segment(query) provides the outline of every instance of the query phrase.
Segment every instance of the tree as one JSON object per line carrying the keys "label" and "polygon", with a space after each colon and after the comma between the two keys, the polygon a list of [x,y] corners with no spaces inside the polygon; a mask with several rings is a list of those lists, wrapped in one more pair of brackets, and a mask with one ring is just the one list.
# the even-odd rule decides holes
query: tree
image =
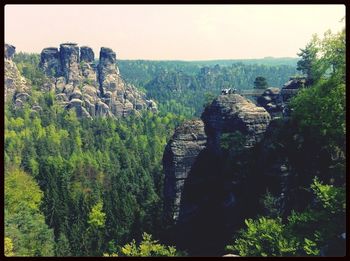
{"label": "tree", "polygon": [[240,256],[287,256],[292,255],[296,253],[297,245],[295,241],[288,238],[288,237],[285,233],[285,225],[282,224],[282,220],[280,218],[272,219],[262,217],[257,220],[249,219],[244,221],[247,227],[245,230],[241,230],[238,237],[235,241],[234,245],[230,245],[225,248],[228,250],[233,251],[237,251]]}
{"label": "tree", "polygon": [[186,253],[181,253],[177,251],[175,247],[171,246],[167,246],[159,244],[157,240],[153,240],[151,235],[143,232],[142,240],[138,246],[135,241],[135,240],[123,246],[119,254],[115,253],[109,254],[104,254],[104,256],[116,256],[139,257],[171,257],[183,255]]}
{"label": "tree", "polygon": [[345,154],[345,135],[346,131],[345,120],[345,109],[346,107],[345,94],[346,87],[345,82],[345,32],[343,29],[340,33],[333,34],[329,31],[325,34],[324,38],[318,40],[313,43],[317,51],[317,62],[313,63],[310,71],[317,72],[318,78],[313,79],[314,83],[312,87],[301,91],[290,101],[290,106],[293,110],[292,117],[294,121],[298,123],[300,134],[312,133],[312,139],[322,144],[332,150],[336,150],[340,149]]}
{"label": "tree", "polygon": [[339,239],[340,234],[345,233],[346,213],[346,195],[344,187],[337,187],[320,182],[318,178],[314,178],[313,182],[310,187],[315,197],[313,202],[303,212],[292,211],[284,223],[281,218],[271,218],[261,217],[256,220],[249,219],[245,221],[247,227],[239,232],[233,244],[225,248],[230,251],[236,251],[242,256],[288,256],[292,255],[305,256],[310,256],[320,255],[322,247],[328,251],[326,254],[334,256],[340,256],[345,254],[345,240]]}
{"label": "tree", "polygon": [[315,79],[315,71],[316,59],[317,49],[315,45],[315,42],[317,38],[314,36],[313,40],[309,44],[308,43],[304,49],[300,49],[300,53],[298,53],[298,56],[302,58],[297,63],[297,70],[301,71],[305,76],[306,74],[306,85],[309,86],[313,84]]}
{"label": "tree", "polygon": [[266,89],[268,86],[268,84],[265,78],[261,76],[259,76],[255,78],[254,84],[254,88],[257,89]]}
{"label": "tree", "polygon": [[58,256],[69,256],[71,255],[71,251],[69,242],[65,234],[61,233],[60,234],[60,235],[57,242],[56,241],[55,250],[55,255]]}
{"label": "tree", "polygon": [[103,212],[102,211],[103,203],[101,202],[99,202],[95,205],[94,205],[89,215],[89,219],[88,222],[91,226],[96,228],[100,228],[104,227],[106,218],[106,214]]}
{"label": "tree", "polygon": [[43,215],[39,209],[43,194],[36,183],[31,176],[20,170],[14,169],[6,172],[5,179],[5,236],[11,238],[13,243],[13,249],[17,256],[54,256],[54,251],[53,250],[54,246],[53,231],[45,224],[45,220]]}
{"label": "tree", "polygon": [[14,256],[15,255],[13,251],[13,244],[11,238],[7,237],[5,237],[4,248],[4,252],[5,256],[10,257],[10,256]]}

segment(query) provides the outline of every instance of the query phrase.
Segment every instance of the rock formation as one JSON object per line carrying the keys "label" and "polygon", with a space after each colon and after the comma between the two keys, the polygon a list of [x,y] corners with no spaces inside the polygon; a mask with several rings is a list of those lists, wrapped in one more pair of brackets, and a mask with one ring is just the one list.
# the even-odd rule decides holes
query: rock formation
{"label": "rock formation", "polygon": [[286,82],[283,86],[281,90],[281,96],[284,103],[287,103],[292,96],[296,95],[296,94],[299,90],[300,89],[305,87],[306,79],[302,77],[291,77],[288,82]]}
{"label": "rock formation", "polygon": [[80,60],[83,62],[91,63],[94,62],[95,59],[93,50],[89,47],[87,46],[84,46],[80,47]]}
{"label": "rock formation", "polygon": [[172,212],[172,219],[177,220],[179,216],[181,202],[181,198],[184,188],[184,184],[195,161],[200,152],[205,148],[207,138],[204,129],[204,123],[200,120],[191,120],[186,122],[176,129],[174,135],[167,145],[165,149],[163,161],[164,163],[164,170],[166,174],[165,185],[165,200],[167,201],[166,205],[171,209],[166,210]]}
{"label": "rock formation", "polygon": [[5,44],[4,49],[5,58],[4,65],[5,77],[4,81],[5,97],[5,101],[14,101],[16,107],[21,107],[28,98],[28,93],[29,88],[27,83],[24,77],[20,73],[16,65],[12,60],[15,53],[15,47],[11,45]]}
{"label": "rock formation", "polygon": [[73,83],[73,85],[77,85],[81,83],[81,72],[79,66],[80,61],[79,48],[76,43],[65,43],[60,45],[60,52],[61,72],[63,76],[66,80],[66,83]]}
{"label": "rock formation", "polygon": [[260,106],[265,108],[273,118],[278,117],[280,112],[282,112],[282,98],[280,94],[280,88],[278,88],[270,87],[265,90],[262,95],[257,98],[257,104]]}
{"label": "rock formation", "polygon": [[4,51],[4,55],[6,59],[11,60],[12,60],[13,57],[15,53],[15,47],[11,45],[7,44],[5,44]]}
{"label": "rock formation", "polygon": [[[77,113],[78,117],[90,118],[95,117],[122,117],[145,110],[149,110],[153,112],[157,112],[157,106],[155,102],[151,100],[147,100],[145,94],[132,85],[125,82],[120,75],[119,70],[116,64],[116,54],[109,48],[101,47],[99,62],[96,66],[94,52],[90,47],[86,46],[80,47],[74,43],[62,43],[59,48],[54,47],[44,48],[41,53],[39,66],[46,76],[44,83],[39,87],[41,91],[45,92],[54,91],[56,96],[56,101],[68,110],[74,109]],[[29,100],[31,90],[26,81],[21,75],[12,59],[15,52],[15,47],[11,45],[5,44],[4,48],[5,60],[5,99],[13,101],[16,107],[20,107]],[[40,112],[37,108],[35,111]]]}
{"label": "rock formation", "polygon": [[[116,65],[116,54],[109,48],[102,47],[100,51],[99,64],[95,66],[95,58],[93,50],[87,46],[78,47],[76,43],[62,43],[59,49],[52,47],[43,49],[41,56],[40,67],[50,79],[56,94],[56,100],[58,101],[68,109],[74,108],[76,110],[78,117],[85,117],[89,118],[97,116],[121,117],[129,115],[134,112],[145,110],[157,111],[157,107],[154,101],[146,99],[145,95],[132,85],[125,83],[122,78]],[[46,89],[51,89],[49,83]]]}
{"label": "rock formation", "polygon": [[[255,209],[255,202],[249,204],[249,198],[256,198],[251,195],[259,192],[243,174],[237,173],[227,175],[225,158],[227,154],[221,147],[222,135],[239,132],[245,137],[241,152],[234,156],[233,161],[241,161],[249,159],[251,151],[259,145],[269,125],[271,118],[269,114],[263,107],[259,107],[245,98],[237,94],[229,93],[218,96],[204,111],[200,120],[187,121],[177,129],[166,147],[163,158],[163,163],[165,175],[164,191],[165,199],[165,213],[175,226],[173,233],[179,247],[190,243],[192,254],[196,255],[196,249],[201,250],[205,249],[212,254],[224,244],[223,240],[229,239],[233,231],[243,219],[248,209]],[[260,178],[255,178],[258,183]]]}
{"label": "rock formation", "polygon": [[47,75],[51,76],[55,76],[56,72],[59,73],[61,67],[59,57],[59,52],[57,48],[53,47],[49,47],[42,50],[41,54],[41,58],[39,66],[40,66],[45,73]]}
{"label": "rock formation", "polygon": [[271,87],[266,89],[262,95],[257,98],[257,104],[265,108],[269,113],[274,120],[274,118],[289,117],[290,115],[290,110],[288,106],[289,101],[291,97],[295,96],[301,88],[306,88],[306,78],[302,77],[291,77],[288,82],[285,83],[281,89]]}
{"label": "rock formation", "polygon": [[206,108],[202,115],[202,120],[205,122],[206,132],[209,138],[210,144],[217,149],[219,148],[220,137],[222,133],[231,133],[238,131],[246,136],[246,148],[253,147],[256,142],[259,142],[267,127],[271,118],[265,109],[261,107],[257,107],[254,103],[237,94],[228,94],[226,95],[221,95],[213,101],[211,105]]}
{"label": "rock formation", "polygon": [[[210,164],[214,165],[219,164],[219,160],[215,161],[222,155],[220,144],[221,137],[223,133],[233,133],[237,131],[241,132],[246,138],[244,146],[248,150],[261,140],[270,122],[271,118],[267,111],[263,107],[258,107],[253,103],[237,94],[221,95],[216,99],[206,108],[201,117],[203,121],[198,120],[194,121],[188,121],[176,130],[174,135],[167,145],[165,150],[163,159],[165,175],[165,194],[167,211],[172,211],[173,220],[177,221],[182,219],[186,220],[189,215],[193,215],[196,205],[205,203],[199,203],[191,196],[187,196],[183,193],[186,182],[188,187],[192,187],[199,183],[206,184],[212,183],[213,177],[219,179],[216,173],[209,173]],[[216,195],[207,194],[209,198]],[[216,167],[217,171],[220,172],[220,167]],[[208,167],[202,167],[208,163]],[[231,193],[228,197],[233,198]]]}

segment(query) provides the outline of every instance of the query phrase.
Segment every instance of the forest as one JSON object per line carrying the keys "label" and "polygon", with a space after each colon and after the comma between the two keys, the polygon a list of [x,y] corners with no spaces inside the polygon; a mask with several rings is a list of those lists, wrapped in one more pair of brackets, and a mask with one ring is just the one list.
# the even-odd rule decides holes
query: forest
{"label": "forest", "polygon": [[[267,191],[260,199],[261,204],[259,212],[245,218],[245,224],[232,234],[230,242],[221,246],[221,253],[243,256],[332,256],[345,255],[345,250],[346,196],[346,182],[345,67],[345,29],[336,33],[328,31],[322,36],[314,36],[306,47],[301,47],[298,59],[280,59],[207,61],[203,62],[120,60],[118,64],[122,77],[143,91],[158,103],[159,113],[144,111],[139,115],[134,114],[124,118],[116,119],[97,117],[93,119],[79,118],[73,110],[68,111],[58,105],[52,92],[40,92],[39,88],[45,77],[38,67],[40,56],[36,54],[15,53],[14,61],[22,75],[30,82],[33,92],[27,104],[21,109],[16,109],[14,103],[5,103],[4,129],[5,256],[192,256],[191,247],[178,247],[164,236],[171,225],[163,215],[164,203],[163,191],[164,179],[162,160],[165,147],[177,127],[186,119],[199,117],[206,105],[224,88],[253,89],[256,78],[260,76],[265,78],[269,87],[280,87],[292,76],[299,74],[307,77],[307,85],[290,102],[291,116],[288,121],[279,120],[270,145],[275,148],[288,148],[286,152],[297,175],[292,194],[296,198],[288,212],[280,213],[277,198]],[[222,160],[225,164],[227,175],[236,175],[251,164],[249,156],[246,162],[231,162],[239,147],[234,139],[229,139],[221,145],[226,153]],[[36,114],[29,109],[35,103],[43,109]]]}
{"label": "forest", "polygon": [[121,73],[126,80],[140,87],[146,91],[150,98],[157,100],[160,104],[159,108],[161,113],[171,112],[177,114],[183,115],[187,118],[194,116],[200,116],[203,109],[203,105],[207,102],[208,97],[219,95],[222,89],[226,88],[245,89],[250,89],[254,88],[254,82],[256,77],[260,76],[266,78],[269,86],[277,87],[281,87],[290,76],[297,75],[296,65],[297,59],[289,58],[278,58],[272,59],[267,58],[265,59],[237,60],[227,60],[188,62],[174,61],[128,61],[124,60],[118,61]]}

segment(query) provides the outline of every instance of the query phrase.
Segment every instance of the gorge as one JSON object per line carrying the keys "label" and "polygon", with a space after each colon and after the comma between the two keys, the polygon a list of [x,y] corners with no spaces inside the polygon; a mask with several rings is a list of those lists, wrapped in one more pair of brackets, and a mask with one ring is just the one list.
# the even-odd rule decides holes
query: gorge
{"label": "gorge", "polygon": [[[345,105],[345,71],[343,67],[335,68],[332,75],[322,71],[329,64],[316,68],[329,60],[320,60],[314,65],[320,78],[316,85],[311,85],[307,75],[284,78],[286,83],[261,90],[259,97],[253,98],[235,93],[234,83],[244,82],[240,77],[256,73],[256,67],[239,64],[225,67],[216,66],[193,69],[198,65],[175,62],[154,66],[154,62],[129,62],[144,69],[134,85],[124,79],[115,53],[111,48],[101,47],[98,60],[90,47],[64,42],[58,47],[44,48],[40,54],[16,54],[14,45],[4,44],[5,86],[5,185],[7,196],[5,204],[6,215],[5,236],[13,241],[15,253],[21,255],[91,256],[98,255],[135,255],[132,245],[146,239],[146,247],[158,246],[145,232],[169,246],[176,246],[176,255],[202,256],[221,256],[226,254],[287,256],[292,255],[341,255],[345,248]],[[21,193],[21,182],[27,183],[32,192]],[[160,255],[175,255],[173,250],[162,252],[158,248]],[[18,198],[25,202],[33,200],[19,209]],[[137,75],[130,66],[128,78]],[[267,67],[272,74],[282,68]],[[217,90],[221,84],[224,91]],[[237,74],[241,70],[247,74]]]}

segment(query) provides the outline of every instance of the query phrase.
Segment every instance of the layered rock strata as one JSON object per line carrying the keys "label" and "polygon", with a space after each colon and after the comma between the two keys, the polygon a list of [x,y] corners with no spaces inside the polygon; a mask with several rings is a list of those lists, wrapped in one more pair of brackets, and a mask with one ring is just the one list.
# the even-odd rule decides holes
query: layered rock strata
{"label": "layered rock strata", "polygon": [[4,66],[5,75],[4,80],[4,87],[5,101],[13,101],[16,107],[22,107],[23,103],[28,100],[28,93],[29,89],[28,84],[24,77],[20,73],[16,65],[12,60],[15,53],[15,47],[5,43],[4,50],[5,57]]}
{"label": "layered rock strata", "polygon": [[[206,108],[201,117],[202,121],[198,120],[194,121],[187,121],[175,131],[174,135],[167,145],[164,153],[163,162],[165,174],[165,194],[167,211],[170,211],[175,222],[187,219],[189,215],[194,215],[194,212],[200,211],[200,205],[206,205],[205,200],[200,199],[190,193],[190,190],[197,190],[207,191],[208,203],[211,199],[217,197],[208,191],[208,184],[219,186],[216,182],[222,177],[214,176],[220,172],[222,166],[212,167],[220,164],[220,158],[222,153],[220,143],[221,137],[223,133],[233,133],[238,131],[245,136],[245,141],[244,146],[246,150],[250,149],[261,140],[270,122],[271,118],[269,114],[263,107],[259,107],[243,97],[237,94],[221,95],[216,99]],[[230,206],[232,199],[235,195],[228,193],[225,204]],[[187,185],[188,194],[184,193],[184,189]],[[218,173],[211,173],[211,171],[215,172],[215,168]]]}
{"label": "layered rock strata", "polygon": [[278,117],[280,112],[282,112],[283,103],[282,98],[280,94],[280,88],[270,87],[265,90],[262,95],[257,98],[257,104],[260,106],[265,108],[273,118]]}
{"label": "layered rock strata", "polygon": [[166,211],[172,212],[172,219],[177,220],[179,216],[181,201],[185,183],[190,171],[196,159],[200,153],[206,147],[207,137],[204,130],[204,123],[200,120],[191,120],[186,122],[175,130],[175,132],[165,149],[163,161],[164,163],[164,170],[166,174],[165,185],[165,195],[166,205],[170,208]]}
{"label": "layered rock strata", "polygon": [[62,43],[59,49],[52,47],[43,49],[41,56],[40,66],[47,76],[51,77],[51,83],[55,91],[57,100],[68,109],[74,108],[76,110],[78,117],[123,117],[142,110],[149,110],[153,112],[157,112],[157,107],[154,101],[146,99],[145,94],[136,89],[133,85],[126,83],[121,77],[116,62],[116,55],[113,49],[102,47],[100,51],[99,62],[96,66],[94,52],[90,47],[86,46],[79,47],[74,43]]}
{"label": "layered rock strata", "polygon": [[264,108],[256,106],[254,103],[237,94],[227,94],[225,95],[221,95],[213,101],[211,105],[206,108],[201,117],[205,124],[206,132],[209,138],[210,145],[212,145],[214,149],[219,149],[220,136],[224,133],[231,133],[238,131],[245,135],[246,139],[245,147],[248,148],[253,147],[255,143],[260,141],[271,119],[270,115]]}

